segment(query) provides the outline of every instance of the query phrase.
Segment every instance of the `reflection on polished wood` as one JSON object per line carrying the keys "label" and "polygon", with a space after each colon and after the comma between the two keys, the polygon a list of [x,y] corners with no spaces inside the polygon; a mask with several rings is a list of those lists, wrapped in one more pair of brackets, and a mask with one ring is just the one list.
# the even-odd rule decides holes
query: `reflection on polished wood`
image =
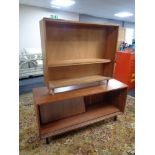
{"label": "reflection on polished wood", "polygon": [[95,75],[91,76],[76,78],[67,79],[57,80],[53,80],[49,82],[49,88],[51,89],[61,87],[74,85],[78,85],[83,84],[95,82],[106,80],[109,80],[110,78],[111,77],[107,77],[99,75]]}

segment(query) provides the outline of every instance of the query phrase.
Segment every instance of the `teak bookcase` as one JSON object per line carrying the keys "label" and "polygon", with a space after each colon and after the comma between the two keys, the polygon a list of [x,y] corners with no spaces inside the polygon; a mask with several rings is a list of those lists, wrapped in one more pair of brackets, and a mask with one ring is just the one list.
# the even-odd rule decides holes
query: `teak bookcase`
{"label": "teak bookcase", "polygon": [[[44,58],[44,75],[46,87],[37,88],[33,89],[34,103],[36,110],[40,138],[46,138],[46,142],[49,143],[49,137],[80,128],[103,120],[110,117],[114,117],[116,121],[116,116],[124,111],[127,93],[127,85],[124,84],[112,78],[115,59],[118,31],[118,26],[114,25],[105,25],[88,23],[84,23],[68,21],[53,20],[45,18],[40,22],[41,32],[42,47]],[[63,89],[58,93],[56,93],[58,89]],[[65,91],[66,85],[68,91]]]}
{"label": "teak bookcase", "polygon": [[51,93],[54,93],[54,89],[60,87],[90,83],[104,80],[108,80],[112,77],[115,58],[115,54],[117,46],[118,30],[119,27],[115,25],[104,25],[84,23],[68,21],[53,20],[45,18],[40,22],[41,32],[41,36],[42,48],[44,59],[44,73],[45,83],[49,89]]}

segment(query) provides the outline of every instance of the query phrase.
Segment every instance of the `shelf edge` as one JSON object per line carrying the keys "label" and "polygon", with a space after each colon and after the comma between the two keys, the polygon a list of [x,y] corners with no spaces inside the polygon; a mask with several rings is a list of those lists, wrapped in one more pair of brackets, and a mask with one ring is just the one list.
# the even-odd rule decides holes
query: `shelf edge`
{"label": "shelf edge", "polygon": [[49,63],[48,68],[52,67],[56,67],[67,66],[82,65],[93,64],[102,64],[106,63],[104,64],[109,63],[112,61],[108,59],[104,59],[105,62],[104,62],[100,60],[96,61],[92,61],[91,63],[91,61],[83,62],[71,62],[69,63],[68,61],[68,64],[66,60],[66,65],[64,62],[64,64],[60,62],[61,63],[56,63],[50,64]]}

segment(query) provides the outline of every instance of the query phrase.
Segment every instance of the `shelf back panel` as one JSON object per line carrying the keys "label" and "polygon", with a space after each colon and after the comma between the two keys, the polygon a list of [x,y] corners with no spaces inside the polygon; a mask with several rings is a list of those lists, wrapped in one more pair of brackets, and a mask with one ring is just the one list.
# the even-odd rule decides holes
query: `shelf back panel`
{"label": "shelf back panel", "polygon": [[103,58],[104,53],[106,48],[106,28],[103,29],[99,28],[90,28],[71,26],[68,25],[66,26],[59,25],[55,26],[47,25],[46,29],[47,39],[47,53],[48,61],[49,65],[51,63],[57,59],[61,60],[76,59],[96,58]]}
{"label": "shelf back panel", "polygon": [[[118,29],[119,27],[115,25],[98,24],[77,22],[60,20],[53,20],[44,18],[41,22],[41,32],[42,49],[44,57],[44,70],[45,82],[47,86],[50,80],[62,79],[67,78],[82,77],[92,75],[102,75],[112,77],[114,65],[116,49],[117,45]],[[72,60],[73,62],[76,58],[77,60],[82,59],[106,59],[110,60],[109,65],[105,64],[105,66],[96,64],[71,66],[60,67],[60,66],[48,68],[48,67],[56,61]]]}
{"label": "shelf back panel", "polygon": [[69,66],[57,67],[53,67],[48,69],[49,75],[49,80],[54,80],[65,79],[82,77],[94,75],[103,75],[104,66],[101,64],[88,64],[90,65],[85,65]]}

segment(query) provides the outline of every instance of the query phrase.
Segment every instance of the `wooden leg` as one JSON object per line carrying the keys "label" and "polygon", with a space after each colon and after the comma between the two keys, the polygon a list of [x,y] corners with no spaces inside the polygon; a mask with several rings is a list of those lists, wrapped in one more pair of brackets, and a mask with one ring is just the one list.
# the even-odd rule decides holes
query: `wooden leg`
{"label": "wooden leg", "polygon": [[54,89],[52,89],[51,92],[52,95],[54,95]]}
{"label": "wooden leg", "polygon": [[54,94],[54,89],[49,89],[49,94],[55,95]]}
{"label": "wooden leg", "polygon": [[107,87],[108,85],[109,79],[108,78],[106,85]]}
{"label": "wooden leg", "polygon": [[117,121],[117,116],[114,116],[114,121]]}
{"label": "wooden leg", "polygon": [[46,138],[46,144],[50,144],[50,138]]}

